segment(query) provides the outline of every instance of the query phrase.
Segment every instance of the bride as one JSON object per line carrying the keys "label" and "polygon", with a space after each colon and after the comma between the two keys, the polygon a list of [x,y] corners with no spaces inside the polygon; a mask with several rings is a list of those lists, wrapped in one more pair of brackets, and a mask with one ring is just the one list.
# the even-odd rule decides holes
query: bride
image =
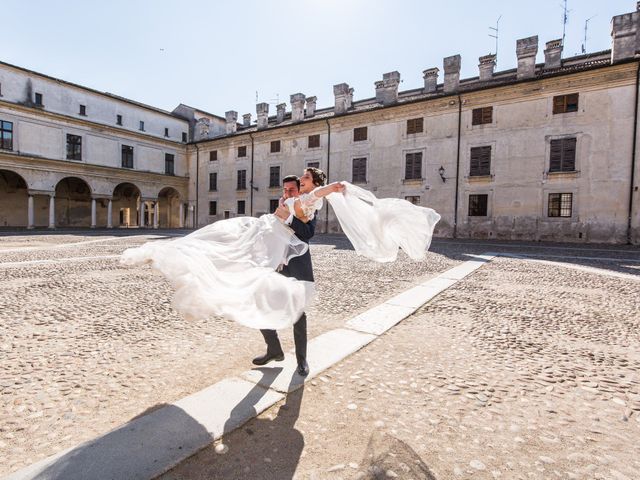
{"label": "bride", "polygon": [[[177,240],[148,242],[140,247],[128,249],[123,253],[121,261],[129,266],[149,263],[166,277],[175,289],[173,307],[187,317],[202,318],[218,315],[252,328],[277,330],[290,326],[297,320],[311,300],[314,292],[313,283],[282,276],[276,271],[291,258],[305,253],[308,248],[281,219],[271,213],[258,217],[238,217],[215,222]],[[326,175],[319,169],[307,168],[300,180],[300,197],[287,199],[284,204],[291,214],[304,222],[310,221],[323,204],[324,197],[328,200],[344,232],[353,245],[357,253],[379,262],[395,261],[399,247],[414,260],[422,259],[430,244],[434,227],[441,217],[434,210],[417,206],[400,199],[378,199],[370,192],[347,182],[336,182],[326,185]]]}

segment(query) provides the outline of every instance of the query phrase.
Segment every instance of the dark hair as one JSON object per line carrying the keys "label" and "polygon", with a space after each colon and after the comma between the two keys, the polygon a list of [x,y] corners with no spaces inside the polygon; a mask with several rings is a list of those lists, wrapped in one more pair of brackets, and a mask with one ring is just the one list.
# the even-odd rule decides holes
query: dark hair
{"label": "dark hair", "polygon": [[297,175],[288,175],[284,177],[282,181],[283,185],[288,182],[296,182],[297,187],[299,190],[300,186],[300,181]]}
{"label": "dark hair", "polygon": [[321,170],[317,168],[313,167],[309,167],[304,170],[310,173],[312,177],[314,185],[317,186],[322,186],[326,184],[326,180],[327,178],[326,174]]}

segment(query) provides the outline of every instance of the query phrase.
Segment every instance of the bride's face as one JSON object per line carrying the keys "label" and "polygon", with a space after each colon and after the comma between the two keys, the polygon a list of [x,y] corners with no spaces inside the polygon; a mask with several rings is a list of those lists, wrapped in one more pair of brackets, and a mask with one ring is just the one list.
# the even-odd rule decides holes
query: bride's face
{"label": "bride's face", "polygon": [[300,183],[300,193],[308,193],[312,191],[315,187],[311,173],[306,170],[300,178],[299,177]]}

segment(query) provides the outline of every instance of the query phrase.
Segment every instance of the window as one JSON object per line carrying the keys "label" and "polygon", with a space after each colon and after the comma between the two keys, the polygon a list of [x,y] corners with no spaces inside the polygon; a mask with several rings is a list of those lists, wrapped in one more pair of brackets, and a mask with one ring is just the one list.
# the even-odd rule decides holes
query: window
{"label": "window", "polygon": [[187,134],[186,132],[182,132],[182,142],[186,143],[188,139]]}
{"label": "window", "polygon": [[121,154],[122,152],[121,158],[122,156],[122,167],[125,168],[133,168],[133,157],[134,151],[133,147],[125,145],[122,145]]}
{"label": "window", "polygon": [[353,138],[354,142],[367,140],[367,131],[368,127],[359,127],[354,129],[354,136]]}
{"label": "window", "polygon": [[0,149],[9,150],[13,150],[13,123],[6,121],[0,121]]}
{"label": "window", "polygon": [[237,173],[237,190],[246,190],[246,170],[238,170]]}
{"label": "window", "polygon": [[277,199],[270,199],[269,204],[269,213],[274,213],[278,207],[279,205],[279,200]]}
{"label": "window", "polygon": [[420,196],[405,196],[405,200],[406,200],[415,205],[420,205]]}
{"label": "window", "polygon": [[209,175],[209,191],[217,191],[217,176],[218,176],[217,172],[211,172]]}
{"label": "window", "polygon": [[165,127],[164,130],[164,135],[165,137],[169,137],[169,128]]}
{"label": "window", "polygon": [[209,160],[210,162],[217,161],[218,159],[218,154],[217,150],[215,150],[209,152]]}
{"label": "window", "polygon": [[277,141],[272,141],[270,145],[270,151],[271,153],[275,153],[280,152],[281,148],[281,141],[279,140],[275,140]]}
{"label": "window", "polygon": [[413,153],[407,153],[406,155],[405,176],[405,180],[422,180],[422,152],[415,152]]}
{"label": "window", "polygon": [[122,115],[117,115],[116,118],[116,124],[120,126],[122,126]]}
{"label": "window", "polygon": [[488,194],[470,194],[469,197],[469,216],[487,216]]}
{"label": "window", "polygon": [[320,136],[321,135],[318,134],[314,135],[310,135],[308,138],[308,148],[316,148],[320,147]]}
{"label": "window", "polygon": [[224,210],[224,217],[225,219],[229,219],[230,217],[230,211],[226,210],[225,212]]}
{"label": "window", "polygon": [[0,98],[2,95],[2,85],[0,82]]}
{"label": "window", "polygon": [[38,106],[43,106],[43,95],[40,93],[35,93],[35,104]]}
{"label": "window", "polygon": [[492,122],[492,115],[493,109],[492,105],[487,107],[477,108],[472,110],[472,125],[491,124]]}
{"label": "window", "polygon": [[174,156],[175,155],[166,153],[165,156],[165,174],[168,175],[173,175],[175,174],[174,167],[175,162],[174,161]]}
{"label": "window", "polygon": [[553,97],[553,114],[558,114],[565,113],[574,112],[578,111],[578,92],[573,94],[563,95]]}
{"label": "window", "polygon": [[247,147],[245,146],[239,146],[237,150],[237,156],[240,157],[246,157],[247,155]]}
{"label": "window", "polygon": [[571,217],[572,213],[572,193],[550,193],[548,201],[548,217]]}
{"label": "window", "polygon": [[237,203],[237,214],[240,215],[244,215],[245,213],[245,200],[238,200]]}
{"label": "window", "polygon": [[140,121],[139,124],[139,130],[141,131],[145,131],[145,128],[144,121]]}
{"label": "window", "polygon": [[366,176],[367,158],[354,158],[352,162],[352,183],[356,184],[357,183],[366,183],[367,179]]}
{"label": "window", "polygon": [[209,201],[209,214],[210,216],[214,216],[217,215],[217,201]]}
{"label": "window", "polygon": [[79,105],[79,115],[86,116],[86,106],[84,105]]}
{"label": "window", "polygon": [[319,168],[320,166],[320,162],[308,162],[307,165],[308,168]]}
{"label": "window", "polygon": [[575,171],[576,143],[576,137],[557,139],[550,141],[550,157],[549,172],[571,172]]}
{"label": "window", "polygon": [[491,146],[482,146],[480,147],[472,147],[470,150],[470,176],[486,176],[490,175]]}
{"label": "window", "polygon": [[279,187],[280,185],[280,166],[271,166],[270,169],[270,173],[269,188]]}
{"label": "window", "polygon": [[82,137],[77,135],[67,134],[66,139],[66,158],[70,160],[82,160],[81,151]]}
{"label": "window", "polygon": [[424,124],[424,120],[421,116],[421,118],[418,118],[407,120],[407,134],[412,134],[421,133],[423,132]]}

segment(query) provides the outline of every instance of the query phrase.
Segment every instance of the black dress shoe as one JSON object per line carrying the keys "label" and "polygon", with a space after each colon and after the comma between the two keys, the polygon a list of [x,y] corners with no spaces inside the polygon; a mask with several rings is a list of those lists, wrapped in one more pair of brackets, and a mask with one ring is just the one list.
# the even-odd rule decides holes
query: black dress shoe
{"label": "black dress shoe", "polygon": [[284,353],[280,352],[275,354],[268,352],[266,354],[257,357],[252,360],[253,364],[261,366],[264,365],[273,360],[278,361],[284,361]]}
{"label": "black dress shoe", "polygon": [[301,363],[298,363],[297,370],[298,375],[305,377],[309,375],[309,367],[306,361],[303,360]]}

